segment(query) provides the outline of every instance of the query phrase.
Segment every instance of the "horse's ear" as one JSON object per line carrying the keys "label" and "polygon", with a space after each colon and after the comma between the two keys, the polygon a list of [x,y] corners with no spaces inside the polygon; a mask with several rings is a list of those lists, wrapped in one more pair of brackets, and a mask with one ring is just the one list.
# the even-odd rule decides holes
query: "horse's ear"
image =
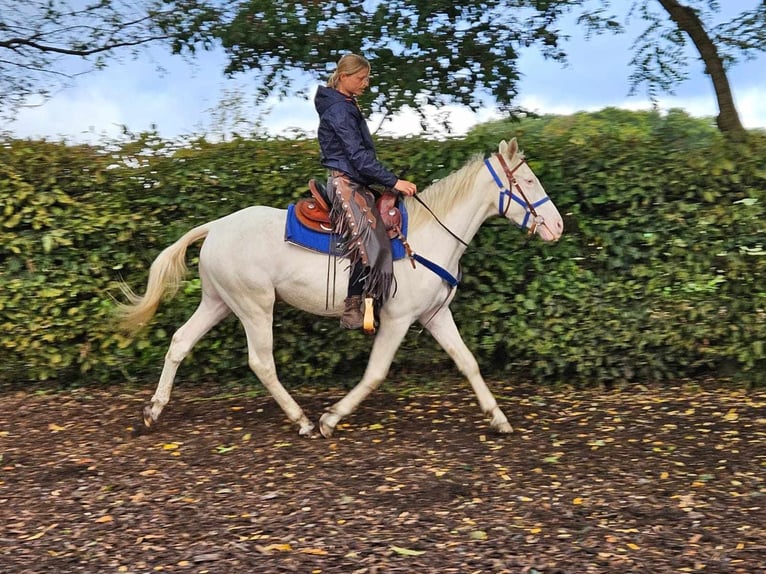
{"label": "horse's ear", "polygon": [[509,158],[513,158],[518,152],[518,144],[515,136],[509,143],[504,140],[501,141],[499,145],[499,150],[500,154],[507,156]]}

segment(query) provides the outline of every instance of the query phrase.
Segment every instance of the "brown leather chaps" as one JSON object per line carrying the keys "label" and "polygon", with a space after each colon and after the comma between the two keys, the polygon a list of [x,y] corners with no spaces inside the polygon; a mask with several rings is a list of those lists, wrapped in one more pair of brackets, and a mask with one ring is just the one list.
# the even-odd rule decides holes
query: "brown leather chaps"
{"label": "brown leather chaps", "polygon": [[374,298],[382,304],[389,298],[393,281],[393,261],[390,240],[377,209],[373,191],[352,180],[344,172],[332,171],[328,181],[327,191],[331,202],[331,220],[336,234],[343,238],[342,247],[342,255],[349,258],[352,270],[359,260],[366,267],[363,275],[365,296]]}

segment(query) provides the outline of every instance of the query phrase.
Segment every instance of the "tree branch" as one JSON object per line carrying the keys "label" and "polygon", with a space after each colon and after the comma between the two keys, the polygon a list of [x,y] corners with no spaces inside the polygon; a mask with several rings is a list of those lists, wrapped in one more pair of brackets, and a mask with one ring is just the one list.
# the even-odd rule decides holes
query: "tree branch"
{"label": "tree branch", "polygon": [[88,49],[74,49],[42,44],[25,38],[13,38],[4,41],[0,41],[0,48],[4,48],[16,51],[21,46],[33,48],[42,52],[84,57],[125,47],[132,47],[149,43],[151,42],[171,39],[174,36],[168,35],[154,36],[132,40],[125,40],[103,45]]}

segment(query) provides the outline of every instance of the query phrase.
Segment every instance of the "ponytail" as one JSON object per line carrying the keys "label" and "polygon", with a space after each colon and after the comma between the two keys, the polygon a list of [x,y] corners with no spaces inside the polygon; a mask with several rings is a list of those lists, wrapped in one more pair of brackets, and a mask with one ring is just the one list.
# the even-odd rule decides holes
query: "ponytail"
{"label": "ponytail", "polygon": [[340,80],[340,74],[338,68],[336,68],[336,70],[332,73],[327,82],[327,87],[330,87],[336,89]]}

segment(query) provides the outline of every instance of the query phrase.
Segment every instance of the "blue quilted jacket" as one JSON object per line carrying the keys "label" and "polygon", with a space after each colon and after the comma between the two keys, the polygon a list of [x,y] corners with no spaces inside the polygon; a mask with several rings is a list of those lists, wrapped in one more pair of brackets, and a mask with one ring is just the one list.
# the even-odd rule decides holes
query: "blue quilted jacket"
{"label": "blue quilted jacket", "polygon": [[328,168],[344,172],[352,179],[365,185],[379,184],[392,189],[398,179],[396,175],[385,168],[377,159],[373,141],[365,120],[354,98],[346,96],[331,87],[319,86],[314,101],[320,120],[318,131],[318,139],[321,151],[321,163]]}

